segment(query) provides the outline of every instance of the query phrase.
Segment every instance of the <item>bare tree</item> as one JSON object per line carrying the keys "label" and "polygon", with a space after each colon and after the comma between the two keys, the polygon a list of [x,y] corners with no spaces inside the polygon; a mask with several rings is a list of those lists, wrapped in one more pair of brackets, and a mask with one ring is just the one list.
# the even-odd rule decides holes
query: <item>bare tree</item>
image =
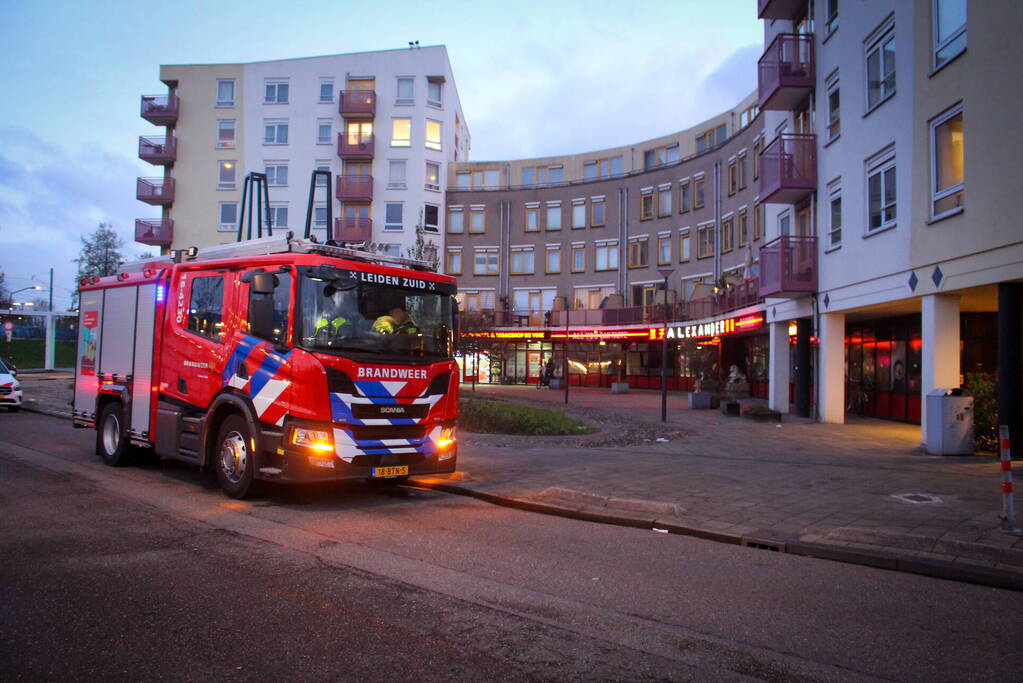
{"label": "bare tree", "polygon": [[121,250],[123,246],[123,241],[113,229],[112,224],[100,222],[96,230],[87,236],[81,236],[82,247],[78,258],[74,259],[78,266],[74,290],[74,301],[77,302],[77,292],[78,282],[84,277],[101,277],[115,274],[124,259]]}

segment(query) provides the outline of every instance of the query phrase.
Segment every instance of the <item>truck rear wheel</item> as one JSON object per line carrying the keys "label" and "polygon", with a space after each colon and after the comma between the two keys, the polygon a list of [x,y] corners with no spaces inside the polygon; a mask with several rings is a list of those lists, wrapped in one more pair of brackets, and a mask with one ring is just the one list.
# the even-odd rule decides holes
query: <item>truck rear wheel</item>
{"label": "truck rear wheel", "polygon": [[254,476],[256,466],[252,445],[252,437],[246,420],[238,415],[231,415],[224,420],[218,431],[214,455],[214,465],[219,483],[225,494],[232,498],[241,499],[257,495],[260,487]]}
{"label": "truck rear wheel", "polygon": [[116,467],[128,464],[131,452],[127,440],[123,422],[121,404],[117,402],[109,402],[104,405],[97,423],[96,452],[107,465]]}

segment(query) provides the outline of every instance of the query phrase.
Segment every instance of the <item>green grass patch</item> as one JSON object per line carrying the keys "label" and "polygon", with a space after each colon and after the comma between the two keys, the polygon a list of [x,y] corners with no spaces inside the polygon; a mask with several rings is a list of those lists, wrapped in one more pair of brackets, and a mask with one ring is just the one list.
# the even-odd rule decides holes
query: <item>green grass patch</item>
{"label": "green grass patch", "polygon": [[470,432],[481,433],[532,435],[567,435],[593,433],[595,429],[584,423],[569,417],[560,412],[545,408],[520,404],[499,400],[480,398],[467,398],[460,402],[459,426]]}
{"label": "green grass patch", "polygon": [[[0,357],[11,360],[18,369],[40,368],[44,367],[44,359],[45,343],[43,339],[14,339],[10,343],[0,337]],[[55,341],[55,367],[60,368],[75,367],[76,341]]]}

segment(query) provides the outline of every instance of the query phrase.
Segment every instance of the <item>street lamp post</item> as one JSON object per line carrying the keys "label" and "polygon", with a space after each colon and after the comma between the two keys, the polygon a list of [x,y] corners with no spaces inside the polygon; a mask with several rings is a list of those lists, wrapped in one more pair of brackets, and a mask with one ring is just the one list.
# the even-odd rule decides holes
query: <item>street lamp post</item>
{"label": "street lamp post", "polygon": [[663,301],[664,309],[664,314],[663,327],[665,334],[662,339],[661,362],[661,416],[662,422],[666,422],[667,408],[667,358],[668,350],[667,327],[669,317],[668,302],[668,279],[673,272],[673,268],[659,268],[658,272],[664,279],[664,297]]}

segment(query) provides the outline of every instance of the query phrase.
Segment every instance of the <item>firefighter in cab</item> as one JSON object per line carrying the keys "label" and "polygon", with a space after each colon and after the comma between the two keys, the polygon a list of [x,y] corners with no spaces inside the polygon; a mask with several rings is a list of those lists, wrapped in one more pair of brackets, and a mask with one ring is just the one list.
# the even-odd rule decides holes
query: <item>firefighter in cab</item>
{"label": "firefighter in cab", "polygon": [[380,334],[416,334],[418,331],[409,314],[403,309],[398,306],[389,310],[387,314],[379,316],[373,325],[373,330]]}

